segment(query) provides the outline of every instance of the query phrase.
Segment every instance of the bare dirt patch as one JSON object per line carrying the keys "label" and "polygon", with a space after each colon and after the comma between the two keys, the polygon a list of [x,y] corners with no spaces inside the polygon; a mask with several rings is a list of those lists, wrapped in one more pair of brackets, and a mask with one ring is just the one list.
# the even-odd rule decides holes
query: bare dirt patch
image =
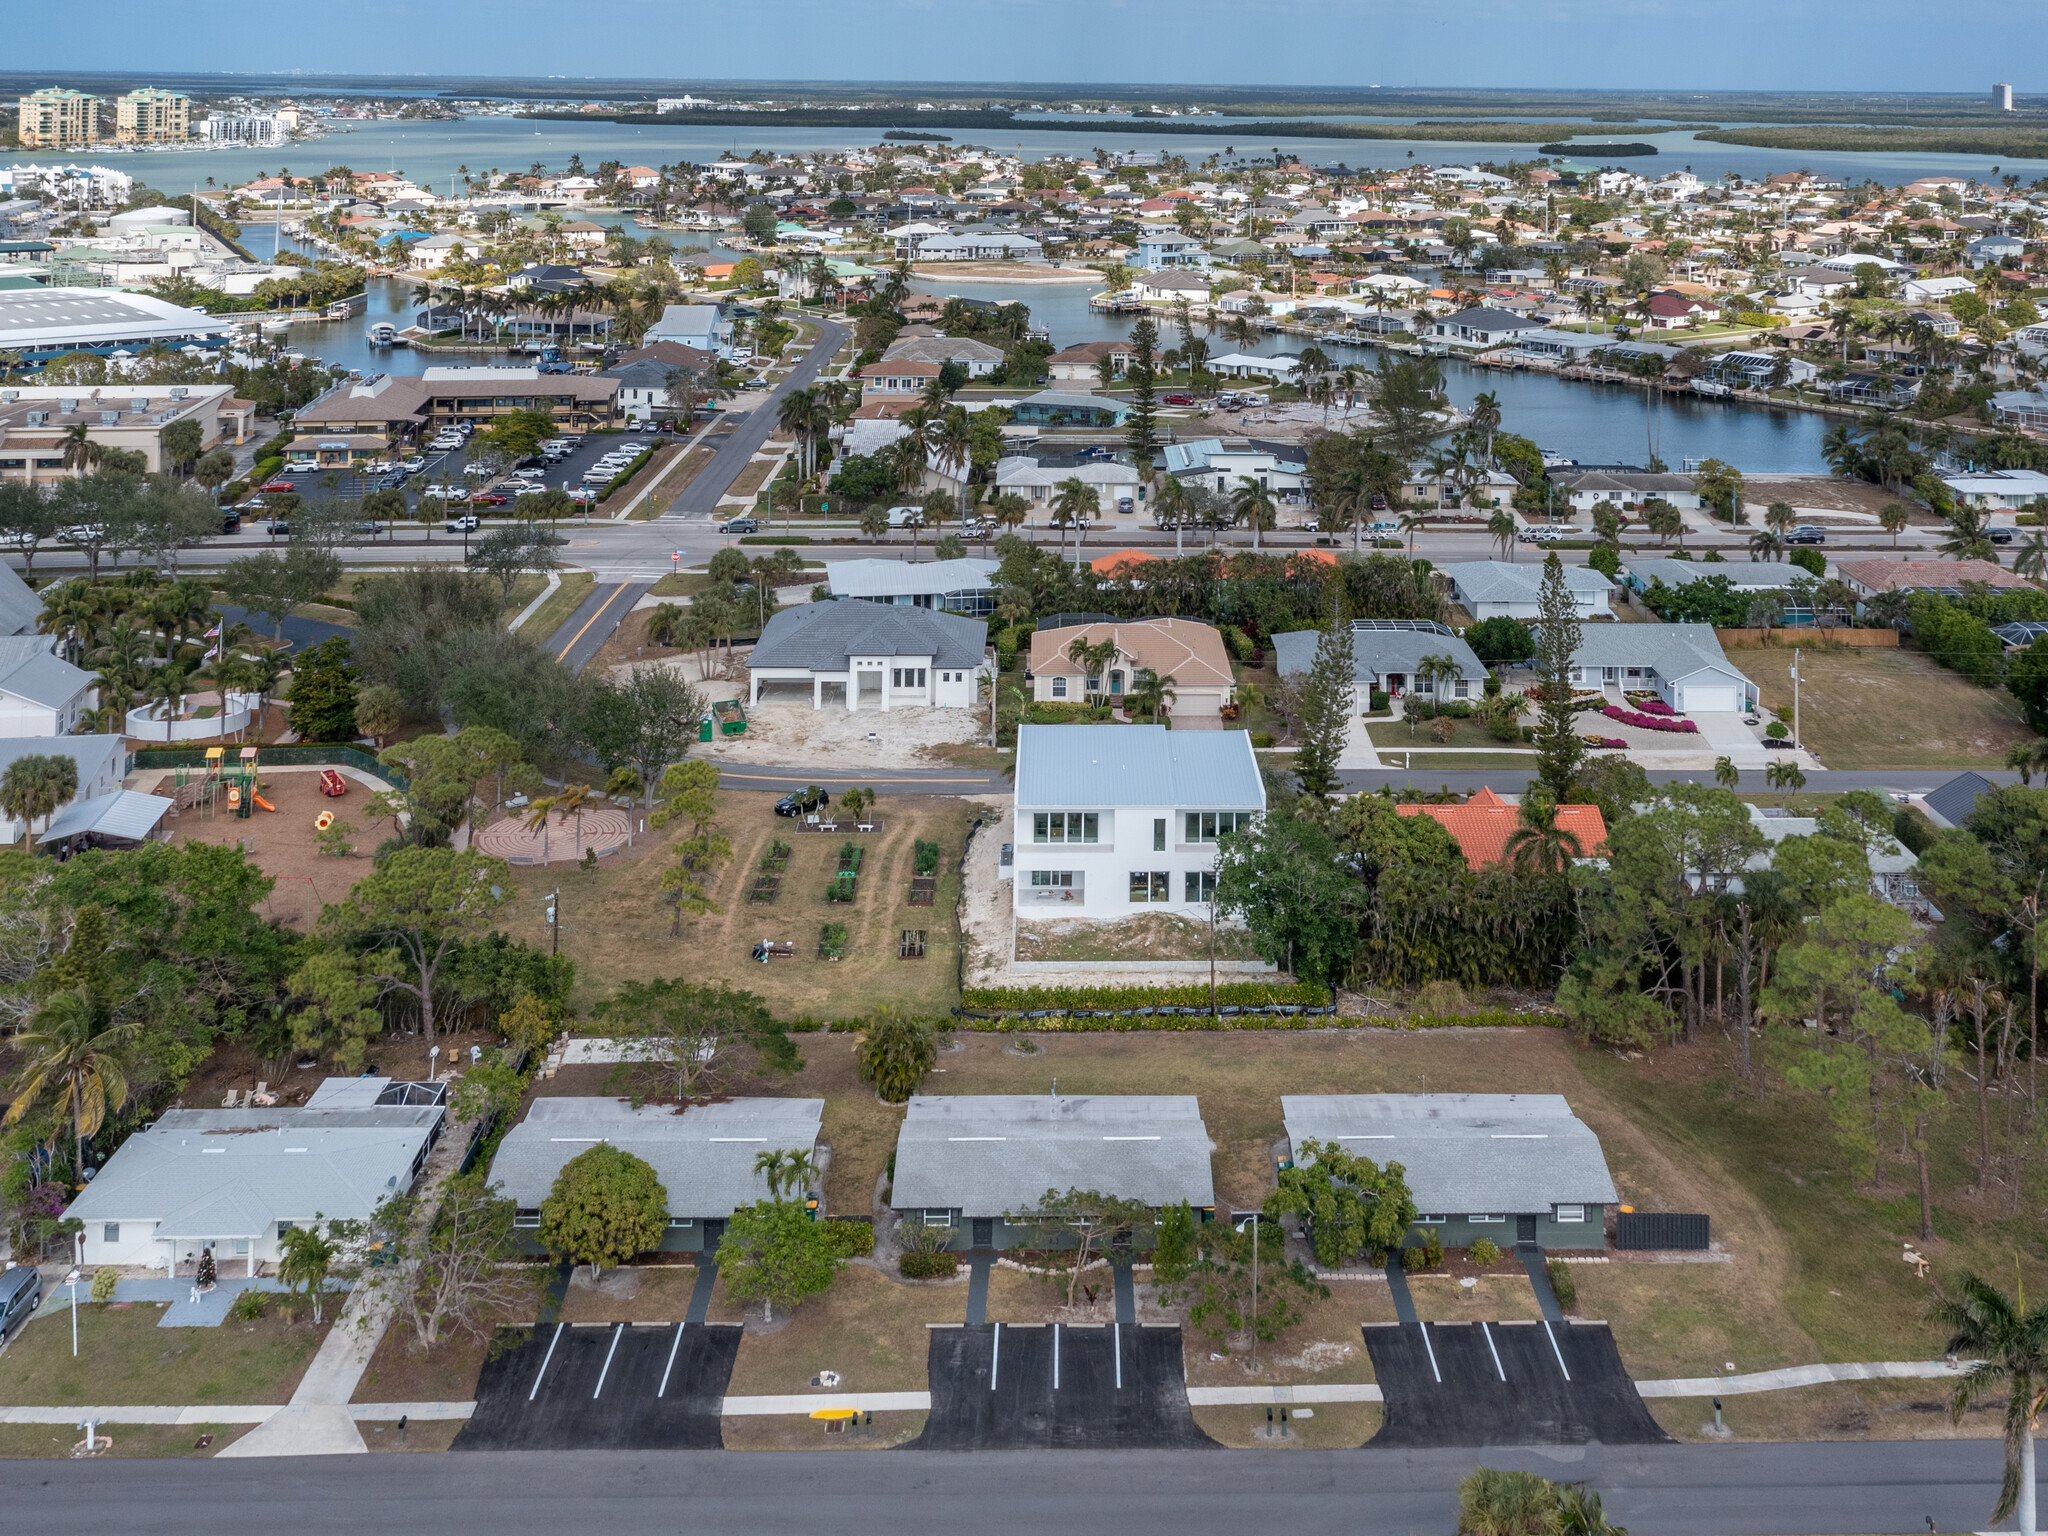
{"label": "bare dirt patch", "polygon": [[[1112,921],[1067,920],[1017,923],[1016,952],[1017,960],[1060,962],[1169,960],[1180,961],[1207,960],[1211,952],[1212,931],[1209,925],[1171,914],[1145,913]],[[1214,953],[1222,960],[1256,960],[1246,931],[1220,927],[1214,931]]]}
{"label": "bare dirt patch", "polygon": [[[392,829],[388,821],[373,822],[364,807],[372,791],[358,779],[344,774],[348,793],[333,799],[320,793],[317,767],[264,767],[260,773],[261,796],[276,807],[275,812],[255,808],[247,819],[237,818],[228,810],[225,795],[218,797],[212,814],[191,806],[163,823],[177,842],[203,842],[244,847],[251,862],[276,880],[275,888],[261,908],[264,916],[306,932],[309,917],[316,923],[322,906],[340,901],[371,868],[369,856]],[[338,858],[322,852],[316,840],[315,817],[328,810],[359,828],[354,855]],[[166,772],[141,785],[144,791],[173,796],[176,772]]]}
{"label": "bare dirt patch", "polygon": [[[1772,501],[1784,501],[1796,507],[1820,511],[1843,511],[1876,514],[1889,503],[1900,502],[1913,511],[1920,510],[1909,501],[1884,488],[1867,482],[1824,477],[1746,478],[1742,497],[1755,520]],[[1913,520],[1929,522],[1939,521],[1930,514]]]}
{"label": "bare dirt patch", "polygon": [[[697,754],[717,762],[816,767],[819,771],[845,774],[873,770],[879,775],[924,758],[926,746],[985,743],[988,721],[984,709],[910,706],[883,711],[866,709],[850,712],[836,705],[813,710],[807,702],[763,702],[749,709],[748,730],[740,736],[720,737],[699,747]],[[739,682],[740,697],[745,697],[746,683]]]}

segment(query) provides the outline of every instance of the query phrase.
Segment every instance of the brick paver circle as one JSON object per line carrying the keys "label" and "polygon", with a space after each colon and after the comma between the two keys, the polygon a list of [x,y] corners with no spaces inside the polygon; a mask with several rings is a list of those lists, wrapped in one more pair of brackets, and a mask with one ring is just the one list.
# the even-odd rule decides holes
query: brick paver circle
{"label": "brick paver circle", "polygon": [[577,817],[549,816],[544,837],[540,830],[528,831],[524,815],[508,815],[486,827],[476,836],[475,845],[480,852],[519,864],[542,864],[544,845],[547,863],[576,863],[583,850],[596,849],[601,856],[627,843],[630,824],[628,812],[613,807],[592,807],[582,811],[579,846]]}

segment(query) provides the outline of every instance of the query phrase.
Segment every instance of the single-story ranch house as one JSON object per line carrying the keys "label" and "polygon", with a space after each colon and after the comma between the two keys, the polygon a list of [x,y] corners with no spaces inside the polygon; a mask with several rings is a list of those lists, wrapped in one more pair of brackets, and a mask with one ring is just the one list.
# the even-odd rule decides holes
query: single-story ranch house
{"label": "single-story ranch house", "polygon": [[[1447,656],[1459,669],[1457,677],[1445,683],[1445,699],[1478,699],[1488,671],[1467,643],[1446,625],[1426,620],[1353,621],[1352,638],[1357,703],[1362,710],[1372,689],[1396,695],[1412,692],[1433,696],[1436,684],[1417,675],[1424,656]],[[1273,635],[1277,671],[1283,679],[1308,673],[1312,668],[1322,632],[1308,629]]]}
{"label": "single-story ranch house", "polygon": [[692,1105],[644,1104],[636,1108],[630,1100],[611,1097],[543,1097],[534,1101],[525,1119],[507,1133],[492,1163],[489,1182],[516,1205],[515,1230],[528,1251],[539,1251],[540,1210],[564,1165],[593,1146],[606,1142],[652,1166],[667,1197],[668,1221],[660,1252],[701,1252],[715,1249],[726,1221],[736,1210],[771,1198],[765,1176],[755,1170],[755,1158],[763,1151],[805,1152],[817,1158],[824,1100],[813,1098],[746,1098]]}
{"label": "single-story ranch house", "polygon": [[833,597],[884,605],[936,608],[984,618],[992,609],[992,588],[999,561],[965,557],[957,559],[912,562],[873,558],[825,563],[826,583]]}
{"label": "single-story ranch house", "polygon": [[163,1267],[191,1275],[202,1251],[211,1249],[223,1277],[237,1259],[249,1277],[280,1259],[282,1235],[296,1225],[370,1218],[384,1198],[410,1190],[443,1126],[446,1085],[371,1078],[327,1078],[302,1107],[173,1109],[127,1139],[64,1214],[82,1222],[76,1261],[85,1268],[101,1265]]}
{"label": "single-story ranch house", "polygon": [[1587,627],[1573,659],[1571,682],[1579,687],[1620,691],[1652,691],[1679,713],[1731,712],[1754,708],[1760,696],[1757,685],[1729,663],[1711,626],[1699,623],[1672,624],[1620,624]]}
{"label": "single-story ranch house", "polygon": [[1795,579],[1811,579],[1811,573],[1787,561],[1745,561],[1699,562],[1665,558],[1647,558],[1627,561],[1621,577],[1624,583],[1638,592],[1645,592],[1657,581],[1674,590],[1692,583],[1716,577],[1724,578],[1734,593],[1787,592]]}
{"label": "single-story ranch house", "polygon": [[[1501,616],[1530,621],[1538,617],[1544,571],[1541,563],[1522,564],[1489,560],[1447,563],[1438,569],[1450,582],[1452,598],[1478,621]],[[1581,565],[1563,565],[1563,576],[1582,619],[1611,619],[1609,579],[1597,569]]]}
{"label": "single-story ranch house", "polygon": [[[1417,1226],[1435,1229],[1445,1247],[1464,1248],[1485,1237],[1503,1249],[1527,1243],[1542,1249],[1599,1249],[1604,1247],[1605,1212],[1620,1200],[1597,1138],[1560,1095],[1536,1094],[1283,1095],[1283,1112],[1290,1157],[1300,1163],[1307,1141],[1333,1143],[1380,1164],[1399,1163],[1417,1208]],[[1424,1241],[1417,1231],[1409,1245]]]}
{"label": "single-story ranch house", "polygon": [[1115,918],[1150,910],[1206,919],[1215,884],[1216,841],[1223,833],[1247,826],[1266,809],[1265,786],[1246,731],[1179,731],[1156,725],[1025,725],[1018,730],[1014,825],[1014,899],[1017,916]]}
{"label": "single-story ranch house", "polygon": [[899,706],[975,706],[980,698],[978,679],[988,667],[985,621],[939,610],[856,601],[827,601],[785,609],[771,617],[751,655],[749,705],[809,699],[812,709],[841,704],[850,712],[863,708],[884,710]]}
{"label": "single-story ranch house", "polygon": [[[995,1249],[1048,1246],[1047,1235],[1010,1219],[1039,1208],[1049,1191],[1092,1190],[1161,1209],[1185,1202],[1199,1214],[1214,1211],[1209,1135],[1194,1096],[918,1095],[910,1099],[897,1142],[891,1202],[900,1217],[954,1230],[953,1249]],[[1132,1247],[1151,1247],[1152,1229],[1132,1232]]]}

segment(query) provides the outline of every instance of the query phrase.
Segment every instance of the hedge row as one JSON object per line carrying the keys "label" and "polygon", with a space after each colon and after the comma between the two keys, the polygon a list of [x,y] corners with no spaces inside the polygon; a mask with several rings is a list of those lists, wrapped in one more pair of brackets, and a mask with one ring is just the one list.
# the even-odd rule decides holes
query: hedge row
{"label": "hedge row", "polygon": [[648,448],[632,459],[617,476],[600,489],[597,499],[600,503],[608,499],[615,491],[624,487],[648,464],[655,452],[656,448]]}
{"label": "hedge row", "polygon": [[1493,1009],[1458,1015],[1411,1015],[1398,1020],[1374,1021],[1379,1027],[1412,1030],[1458,1027],[1567,1027],[1568,1021],[1563,1014],[1543,1011]]}
{"label": "hedge row", "polygon": [[[1206,980],[1175,986],[1075,986],[964,988],[961,1001],[963,1010],[1004,1013],[1054,1011],[1104,1012],[1163,1007],[1208,1009],[1212,1001],[1211,985]],[[1328,988],[1306,983],[1225,982],[1214,987],[1213,1000],[1218,1006],[1260,1006],[1327,1007],[1332,1001]]]}
{"label": "hedge row", "polygon": [[843,1259],[872,1256],[874,1249],[874,1231],[871,1221],[855,1218],[830,1218],[823,1224],[833,1257]]}

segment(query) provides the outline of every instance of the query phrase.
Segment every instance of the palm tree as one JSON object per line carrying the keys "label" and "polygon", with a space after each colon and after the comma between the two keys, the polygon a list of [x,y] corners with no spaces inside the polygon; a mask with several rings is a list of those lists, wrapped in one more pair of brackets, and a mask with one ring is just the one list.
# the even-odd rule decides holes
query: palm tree
{"label": "palm tree", "polygon": [[1189,499],[1185,483],[1169,474],[1160,486],[1153,500],[1153,512],[1156,520],[1161,523],[1172,520],[1176,536],[1176,555],[1183,553],[1183,531]]}
{"label": "palm tree", "polygon": [[1148,668],[1140,672],[1135,687],[1126,694],[1126,710],[1149,714],[1157,721],[1162,723],[1168,720],[1177,695],[1176,680],[1172,674],[1160,675]]}
{"label": "palm tree", "polygon": [[1753,534],[1748,542],[1748,547],[1754,559],[1761,561],[1775,560],[1784,551],[1784,540],[1775,532],[1764,528]]}
{"label": "palm tree", "polygon": [[1512,563],[1514,555],[1517,535],[1517,526],[1513,514],[1505,508],[1496,508],[1489,518],[1486,531]]}
{"label": "palm tree", "polygon": [[2006,769],[2020,773],[2023,787],[2030,786],[2032,774],[2037,770],[2048,776],[2048,738],[2035,738],[2031,740],[2013,744],[2007,751],[2005,762]]}
{"label": "palm tree", "polygon": [[1950,1413],[1957,1423],[1972,1404],[2002,1386],[2008,1395],[2004,1429],[2005,1469],[1999,1499],[1990,1517],[1995,1525],[2017,1510],[2021,1536],[2037,1536],[2034,1435],[2043,1408],[2048,1405],[2048,1304],[2028,1308],[2016,1262],[2016,1290],[2010,1298],[1984,1278],[1966,1270],[1954,1297],[1942,1296],[1929,1308],[1929,1317],[1951,1329],[1945,1353],[1973,1360],[1950,1394]]}
{"label": "palm tree", "polygon": [[1557,873],[1564,869],[1568,859],[1578,859],[1586,855],[1578,833],[1558,824],[1559,806],[1534,794],[1523,797],[1519,810],[1519,825],[1506,842],[1506,853],[1509,861],[1518,872]]}
{"label": "palm tree", "polygon": [[89,440],[87,424],[79,423],[67,429],[61,438],[63,467],[68,470],[82,470],[98,463],[105,453],[103,446]]}
{"label": "palm tree", "polygon": [[33,821],[49,817],[76,794],[78,787],[77,763],[71,756],[52,754],[29,754],[14,760],[0,777],[0,811],[23,824],[23,850],[33,847]]}
{"label": "palm tree", "polygon": [[82,1141],[98,1132],[110,1108],[117,1111],[125,1104],[128,1090],[124,1049],[137,1030],[141,1021],[111,1022],[86,988],[54,992],[15,1039],[22,1064],[15,1096],[0,1123],[14,1125],[46,1094],[53,1100],[53,1112],[70,1120],[74,1138],[74,1171],[82,1169]]}
{"label": "palm tree", "polygon": [[2013,569],[2017,575],[2039,579],[2048,575],[2048,534],[2038,527],[2020,546],[2016,553]]}
{"label": "palm tree", "polygon": [[1908,526],[1909,516],[1906,508],[1901,503],[1893,502],[1883,507],[1879,514],[1880,525],[1893,537],[1895,549],[1899,534]]}
{"label": "palm tree", "polygon": [[1948,516],[1948,530],[1939,547],[1941,552],[1959,561],[1970,559],[1996,559],[1996,552],[1990,541],[1985,517],[1981,509],[1970,506],[1957,506]]}
{"label": "palm tree", "polygon": [[1250,476],[1239,476],[1240,484],[1230,495],[1230,510],[1235,520],[1249,522],[1253,532],[1253,549],[1256,554],[1260,548],[1260,530],[1270,525],[1277,519],[1277,506],[1267,485]]}
{"label": "palm tree", "polygon": [[1079,568],[1081,553],[1081,531],[1085,526],[1084,519],[1092,519],[1099,511],[1099,497],[1095,488],[1077,477],[1070,477],[1057,483],[1051,506],[1050,519],[1055,526],[1062,529],[1062,546],[1064,542],[1064,529],[1072,525],[1076,530],[1076,550],[1075,567]]}
{"label": "palm tree", "polygon": [[1740,771],[1728,756],[1724,755],[1717,758],[1714,767],[1714,776],[1716,784],[1720,787],[1733,790],[1738,786],[1740,779]]}

